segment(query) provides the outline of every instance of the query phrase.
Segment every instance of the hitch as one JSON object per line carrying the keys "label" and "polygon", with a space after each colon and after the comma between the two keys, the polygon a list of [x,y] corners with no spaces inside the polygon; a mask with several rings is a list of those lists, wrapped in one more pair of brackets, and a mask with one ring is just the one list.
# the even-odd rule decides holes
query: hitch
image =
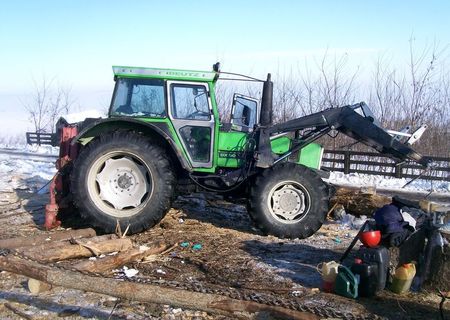
{"label": "hitch", "polygon": [[72,139],[78,134],[78,129],[76,125],[67,125],[67,124],[58,128],[60,135],[60,144],[59,157],[56,162],[55,165],[58,171],[53,178],[50,185],[50,202],[46,205],[44,226],[46,230],[49,230],[57,227],[61,225],[61,221],[57,217],[59,209],[63,207],[62,202],[64,190],[67,190],[65,183],[69,183],[64,179],[64,171],[68,164],[78,156],[78,146],[75,144],[71,144]]}

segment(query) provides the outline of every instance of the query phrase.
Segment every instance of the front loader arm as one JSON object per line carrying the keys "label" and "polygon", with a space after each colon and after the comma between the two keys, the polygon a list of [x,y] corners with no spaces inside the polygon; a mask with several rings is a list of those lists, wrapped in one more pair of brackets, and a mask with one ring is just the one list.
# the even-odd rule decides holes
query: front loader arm
{"label": "front loader arm", "polygon": [[[362,102],[358,104],[336,108],[329,109],[283,123],[274,125],[269,127],[259,127],[258,157],[257,166],[262,167],[268,167],[282,160],[332,130],[336,130],[346,135],[375,149],[381,153],[390,156],[398,161],[403,161],[407,159],[413,160],[421,164],[426,167],[430,164],[430,159],[424,157],[412,149],[410,146],[399,141],[378,125],[371,112],[365,103]],[[295,132],[297,138],[293,143],[289,151],[275,159],[270,150],[270,136],[274,134],[284,133]]]}

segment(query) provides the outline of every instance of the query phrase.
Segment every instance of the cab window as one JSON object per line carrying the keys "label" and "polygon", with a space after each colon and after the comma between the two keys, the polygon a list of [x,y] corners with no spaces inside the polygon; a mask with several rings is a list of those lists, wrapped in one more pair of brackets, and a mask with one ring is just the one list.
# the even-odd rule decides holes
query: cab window
{"label": "cab window", "polygon": [[237,126],[239,128],[251,131],[254,127],[257,122],[258,110],[258,104],[256,99],[251,98],[243,96],[244,95],[235,94],[233,100],[232,113],[231,122],[233,126]]}
{"label": "cab window", "polygon": [[206,87],[202,85],[186,84],[171,84],[171,95],[172,99],[171,104],[171,108],[172,116],[176,119],[203,120],[210,120],[211,118],[210,110],[208,100],[208,93]]}
{"label": "cab window", "polygon": [[148,79],[118,79],[111,107],[111,115],[134,116],[161,117],[166,117],[165,103],[164,84],[163,80]]}

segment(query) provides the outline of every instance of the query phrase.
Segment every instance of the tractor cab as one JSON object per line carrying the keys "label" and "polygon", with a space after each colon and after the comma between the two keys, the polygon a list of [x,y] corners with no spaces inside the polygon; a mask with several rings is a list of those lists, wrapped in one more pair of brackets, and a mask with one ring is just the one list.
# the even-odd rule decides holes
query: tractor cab
{"label": "tractor cab", "polygon": [[[113,67],[116,83],[109,111],[109,118],[126,122],[134,120],[149,126],[160,128],[167,133],[169,142],[178,154],[183,155],[185,169],[194,172],[206,172],[215,173],[222,168],[234,169],[244,166],[253,151],[255,146],[254,141],[255,130],[261,123],[261,108],[264,108],[264,92],[261,104],[258,99],[236,93],[233,97],[231,110],[230,123],[220,123],[218,110],[215,95],[215,85],[221,73],[218,69],[210,72],[128,67]],[[289,149],[291,142],[288,138],[277,139],[272,141],[274,153],[284,152]],[[320,162],[320,148],[315,148],[314,156],[317,160],[312,162],[314,168],[318,169]]]}

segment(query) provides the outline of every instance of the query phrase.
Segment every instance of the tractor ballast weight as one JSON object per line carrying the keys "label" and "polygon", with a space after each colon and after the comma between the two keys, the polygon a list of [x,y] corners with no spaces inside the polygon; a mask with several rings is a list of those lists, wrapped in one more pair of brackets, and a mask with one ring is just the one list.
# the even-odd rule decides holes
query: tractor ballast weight
{"label": "tractor ballast weight", "polygon": [[116,84],[107,119],[90,119],[77,123],[68,123],[61,119],[58,124],[61,140],[60,156],[57,174],[51,186],[51,200],[46,211],[46,228],[58,226],[57,211],[72,201],[88,224],[112,233],[119,223],[123,229],[129,227],[129,233],[140,232],[158,223],[170,207],[174,194],[199,188],[214,192],[225,192],[247,198],[248,211],[255,224],[265,233],[284,238],[305,238],[315,233],[325,221],[329,202],[328,188],[319,175],[323,148],[314,141],[332,130],[341,132],[399,161],[414,160],[426,167],[430,161],[416,152],[406,143],[391,135],[378,124],[365,103],[329,109],[282,123],[273,124],[273,84],[270,73],[265,81],[249,78],[264,83],[259,109],[257,99],[238,94],[234,94],[230,124],[220,123],[215,94],[215,84],[222,74],[217,63],[213,72],[201,71],[126,67],[113,67]]}

